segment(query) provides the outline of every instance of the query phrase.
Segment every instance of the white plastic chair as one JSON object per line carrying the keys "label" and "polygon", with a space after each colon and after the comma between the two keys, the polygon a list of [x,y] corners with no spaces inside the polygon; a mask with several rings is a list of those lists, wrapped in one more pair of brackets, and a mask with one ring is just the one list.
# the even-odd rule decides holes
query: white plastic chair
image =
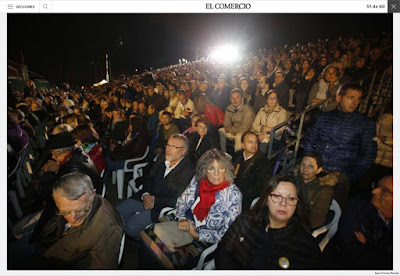
{"label": "white plastic chair", "polygon": [[[204,263],[208,255],[212,254],[216,249],[218,245],[218,243],[216,243],[212,245],[204,250],[200,256],[200,258],[197,265],[193,270],[202,270],[206,268],[204,267],[209,267],[209,269],[213,269],[212,266],[213,261],[214,263],[214,259],[211,260],[205,263]],[[214,270],[215,268],[215,263],[214,265]]]}
{"label": "white plastic chair", "polygon": [[258,197],[254,199],[251,204],[250,209],[252,209],[259,199],[261,197]]}
{"label": "white plastic chair", "polygon": [[331,205],[330,206],[330,210],[333,210],[335,213],[334,217],[330,223],[317,229],[312,232],[312,236],[315,238],[316,237],[323,233],[328,232],[320,242],[319,245],[321,252],[323,252],[330,239],[334,236],[337,231],[338,227],[339,220],[341,215],[341,210],[339,205],[336,200],[332,199]]}
{"label": "white plastic chair", "polygon": [[124,167],[124,168],[120,170],[112,171],[112,182],[114,185],[116,181],[117,183],[118,197],[120,199],[124,198],[123,197],[124,180],[125,172],[133,172],[133,167],[132,169],[128,168],[128,164],[134,162],[138,162],[144,160],[147,156],[149,152],[149,146],[147,146],[146,150],[143,156],[142,156],[138,158],[129,159],[125,160]]}
{"label": "white plastic chair", "polygon": [[106,185],[105,185],[103,177],[104,177],[105,169],[103,169],[100,175],[101,178],[103,182],[103,187],[101,196],[104,198],[105,198],[106,192]]}
{"label": "white plastic chair", "polygon": [[175,216],[176,212],[176,209],[171,207],[165,207],[160,211],[159,218],[160,218],[166,215],[171,214],[173,213]]}
{"label": "white plastic chair", "polygon": [[138,188],[136,185],[136,179],[142,176],[143,176],[143,169],[146,165],[147,167],[148,162],[144,162],[146,163],[140,163],[133,166],[133,178],[128,182],[127,191],[127,198],[131,197],[132,196],[132,192],[136,193],[142,189],[144,185],[140,185]]}
{"label": "white plastic chair", "polygon": [[204,270],[214,270],[216,269],[215,265],[215,261],[213,258],[211,261],[207,262],[205,266],[204,265]]}
{"label": "white plastic chair", "polygon": [[120,249],[118,261],[118,266],[121,262],[124,250],[125,240],[125,234],[124,232],[121,240]]}

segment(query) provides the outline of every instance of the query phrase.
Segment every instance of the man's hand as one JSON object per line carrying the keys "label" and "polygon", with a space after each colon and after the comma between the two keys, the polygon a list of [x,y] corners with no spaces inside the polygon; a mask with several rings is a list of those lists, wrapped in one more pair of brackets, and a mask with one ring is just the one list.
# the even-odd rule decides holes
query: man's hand
{"label": "man's hand", "polygon": [[150,210],[154,208],[155,197],[151,195],[147,194],[143,196],[143,205],[146,210]]}
{"label": "man's hand", "polygon": [[191,223],[190,222],[190,221],[186,219],[183,219],[178,222],[178,229],[185,232],[189,232]]}
{"label": "man's hand", "polygon": [[49,160],[43,167],[43,171],[46,172],[52,172],[57,173],[59,169],[59,167],[58,163],[54,160]]}
{"label": "man's hand", "polygon": [[225,132],[228,133],[229,133],[229,131],[231,127],[232,126],[224,126]]}
{"label": "man's hand", "polygon": [[260,133],[258,136],[260,142],[262,142],[266,137],[267,139],[267,134],[263,133]]}

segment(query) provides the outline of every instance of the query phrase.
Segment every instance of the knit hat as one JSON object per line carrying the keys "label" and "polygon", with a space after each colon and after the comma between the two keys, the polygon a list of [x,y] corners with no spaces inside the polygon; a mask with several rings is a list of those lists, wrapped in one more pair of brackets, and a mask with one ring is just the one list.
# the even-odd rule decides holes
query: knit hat
{"label": "knit hat", "polygon": [[75,140],[72,137],[71,133],[67,131],[63,131],[55,135],[51,135],[49,139],[49,148],[52,149],[58,149],[63,148],[70,147],[76,144]]}

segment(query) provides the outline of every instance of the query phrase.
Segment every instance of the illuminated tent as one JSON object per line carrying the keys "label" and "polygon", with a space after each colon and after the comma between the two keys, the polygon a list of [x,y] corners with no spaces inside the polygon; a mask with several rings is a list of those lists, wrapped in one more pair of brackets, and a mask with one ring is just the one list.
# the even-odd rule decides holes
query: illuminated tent
{"label": "illuminated tent", "polygon": [[97,83],[93,84],[94,87],[100,86],[106,84],[107,82],[104,78],[103,80]]}

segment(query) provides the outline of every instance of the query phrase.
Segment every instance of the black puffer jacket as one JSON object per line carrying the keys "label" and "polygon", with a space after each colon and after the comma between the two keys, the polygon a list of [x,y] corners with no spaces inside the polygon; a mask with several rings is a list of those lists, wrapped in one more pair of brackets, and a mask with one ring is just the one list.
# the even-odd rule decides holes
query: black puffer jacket
{"label": "black puffer jacket", "polygon": [[218,245],[215,255],[215,263],[217,269],[231,270],[234,269],[270,269],[274,270],[283,268],[279,263],[283,256],[289,261],[289,265],[288,269],[316,269],[321,268],[321,252],[314,238],[302,228],[293,222],[290,222],[287,227],[279,229],[270,229],[266,233],[265,228],[268,222],[255,226],[251,225],[248,212],[239,216],[230,227]]}

